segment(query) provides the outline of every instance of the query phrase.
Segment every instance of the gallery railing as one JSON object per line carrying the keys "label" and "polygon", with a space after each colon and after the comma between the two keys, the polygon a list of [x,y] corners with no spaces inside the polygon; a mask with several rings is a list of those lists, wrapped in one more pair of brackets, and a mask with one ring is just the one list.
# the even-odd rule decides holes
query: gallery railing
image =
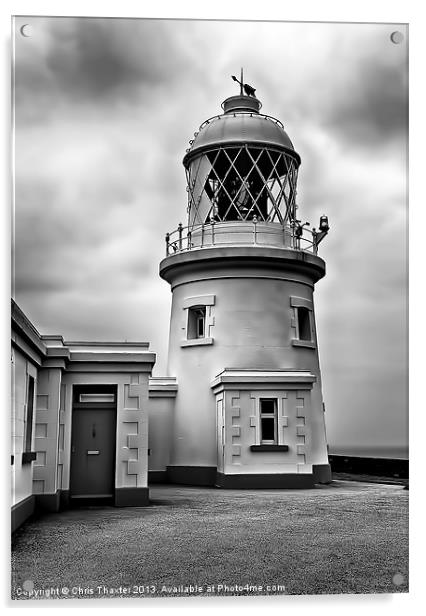
{"label": "gallery railing", "polygon": [[285,248],[304,251],[317,254],[318,250],[317,231],[304,228],[300,229],[297,225],[282,225],[278,223],[274,223],[259,221],[217,222],[212,220],[207,223],[190,227],[183,227],[181,223],[176,230],[166,234],[166,255],[194,249],[222,246],[251,245]]}

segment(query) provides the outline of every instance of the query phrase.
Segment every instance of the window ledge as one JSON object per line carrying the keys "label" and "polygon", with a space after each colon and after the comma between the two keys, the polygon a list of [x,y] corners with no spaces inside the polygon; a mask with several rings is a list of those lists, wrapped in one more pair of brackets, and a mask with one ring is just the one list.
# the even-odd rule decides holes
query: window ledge
{"label": "window ledge", "polygon": [[282,452],[290,450],[289,449],[288,445],[266,444],[262,444],[258,445],[252,445],[250,446],[250,450],[254,452],[273,452],[278,451]]}
{"label": "window ledge", "polygon": [[293,347],[294,346],[309,348],[313,349],[317,348],[315,342],[306,340],[292,339],[291,343]]}
{"label": "window ledge", "polygon": [[200,346],[208,345],[212,345],[214,341],[213,338],[194,338],[196,339],[183,340],[180,344],[181,347]]}
{"label": "window ledge", "polygon": [[22,455],[22,464],[28,464],[35,460],[37,455],[36,452],[23,452]]}

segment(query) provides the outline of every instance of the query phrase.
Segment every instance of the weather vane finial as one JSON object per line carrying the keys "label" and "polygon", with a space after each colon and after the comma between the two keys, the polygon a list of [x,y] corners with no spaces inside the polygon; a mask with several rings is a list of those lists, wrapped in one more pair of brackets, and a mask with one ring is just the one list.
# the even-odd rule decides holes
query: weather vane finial
{"label": "weather vane finial", "polygon": [[255,95],[256,89],[251,86],[248,84],[244,84],[243,81],[243,70],[241,67],[241,77],[240,81],[236,76],[232,75],[232,79],[238,83],[240,84],[240,95],[243,96],[243,89],[247,96],[251,96],[255,97]]}

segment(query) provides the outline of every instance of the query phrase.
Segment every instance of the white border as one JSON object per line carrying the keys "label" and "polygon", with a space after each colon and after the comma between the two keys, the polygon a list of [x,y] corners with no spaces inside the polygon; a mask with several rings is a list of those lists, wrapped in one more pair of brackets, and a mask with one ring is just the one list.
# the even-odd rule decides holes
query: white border
{"label": "white border", "polygon": [[[4,164],[2,221],[0,225],[4,249],[1,272],[4,303],[1,346],[6,362],[5,369],[0,371],[5,399],[4,409],[9,408],[9,326],[10,216],[6,204],[10,203],[10,58],[11,54],[10,31],[10,15],[60,15],[219,19],[233,19],[305,21],[335,21],[409,23],[410,33],[410,309],[411,331],[422,331],[414,324],[420,319],[416,312],[424,306],[423,295],[424,266],[422,262],[424,239],[424,192],[425,158],[421,151],[425,138],[423,114],[426,107],[424,88],[425,26],[423,3],[417,0],[387,1],[373,0],[352,2],[333,0],[301,0],[297,3],[283,0],[267,0],[254,4],[242,0],[205,2],[185,1],[175,2],[158,0],[154,3],[142,1],[98,2],[87,0],[61,1],[4,1],[1,6],[1,39],[3,54],[1,81],[3,88],[1,122]],[[130,604],[116,599],[106,602],[79,601],[78,609],[114,609],[124,607],[145,612],[171,610],[175,613],[199,609],[216,614],[218,608],[246,614],[266,604],[269,611],[282,614],[287,610],[296,608],[298,613],[303,615],[311,609],[331,615],[340,614],[343,607],[346,615],[379,612],[400,616],[401,610],[421,603],[423,578],[421,571],[423,557],[420,537],[424,537],[422,519],[423,513],[418,494],[410,490],[410,550],[411,556],[410,593],[402,595],[352,595],[256,598],[218,599],[167,600]],[[419,452],[424,448],[425,422],[420,404],[424,401],[422,366],[424,362],[424,327],[420,338],[412,339],[410,358],[410,443],[411,489],[419,484],[424,472]],[[0,594],[4,607],[18,613],[30,607],[37,609],[55,609],[59,606],[54,602],[44,602],[19,606],[9,601],[9,576],[8,537],[6,537],[3,562],[5,567]],[[9,449],[8,418],[3,417],[5,422],[3,452]],[[3,499],[6,518],[2,528],[8,530],[9,509],[7,500]],[[62,601],[60,607],[77,608]],[[4,470],[7,477],[9,469],[7,465]],[[419,199],[423,192],[423,204]]]}

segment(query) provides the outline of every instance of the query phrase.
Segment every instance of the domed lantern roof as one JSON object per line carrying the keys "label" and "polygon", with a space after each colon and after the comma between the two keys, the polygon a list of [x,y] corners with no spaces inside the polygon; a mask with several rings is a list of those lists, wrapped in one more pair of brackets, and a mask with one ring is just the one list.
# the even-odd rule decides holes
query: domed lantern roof
{"label": "domed lantern roof", "polygon": [[218,115],[204,122],[193,140],[183,160],[184,164],[187,168],[191,160],[200,153],[213,148],[242,144],[249,144],[267,146],[285,151],[293,157],[298,167],[301,161],[299,154],[294,150],[294,146],[280,121],[268,115],[260,114],[261,103],[256,97],[244,95],[228,97],[222,104],[224,111],[223,115]]}

